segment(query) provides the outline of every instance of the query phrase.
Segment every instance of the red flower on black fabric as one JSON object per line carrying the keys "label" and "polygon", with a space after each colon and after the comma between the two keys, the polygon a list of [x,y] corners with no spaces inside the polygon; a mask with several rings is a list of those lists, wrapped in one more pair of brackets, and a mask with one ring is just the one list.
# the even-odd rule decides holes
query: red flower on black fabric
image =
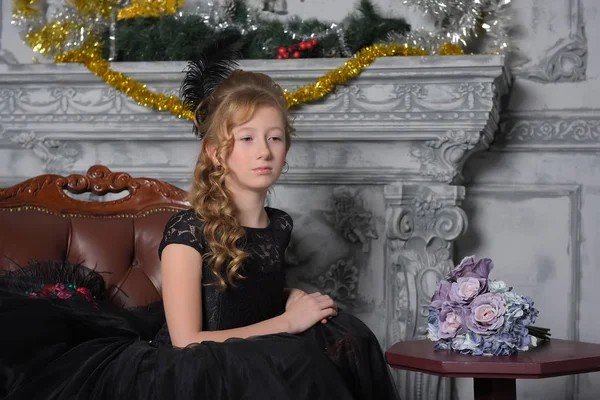
{"label": "red flower on black fabric", "polygon": [[75,285],[70,283],[66,284],[60,282],[55,284],[41,284],[38,290],[33,289],[24,293],[31,297],[38,298],[49,298],[67,300],[76,297],[80,297],[89,302],[94,302],[95,297],[94,297],[89,289],[85,287],[78,287]]}
{"label": "red flower on black fabric", "polygon": [[80,287],[76,289],[76,291],[79,295],[83,296],[86,300],[91,301],[92,299],[92,295],[90,290],[84,287]]}
{"label": "red flower on black fabric", "polygon": [[55,285],[47,284],[40,289],[39,293],[40,297],[48,297],[52,295],[55,291],[56,290]]}

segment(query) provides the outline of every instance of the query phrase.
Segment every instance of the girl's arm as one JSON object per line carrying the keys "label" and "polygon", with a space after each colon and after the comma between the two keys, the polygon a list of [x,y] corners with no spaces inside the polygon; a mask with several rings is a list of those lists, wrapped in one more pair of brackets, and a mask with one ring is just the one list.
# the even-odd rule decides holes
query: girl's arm
{"label": "girl's arm", "polygon": [[202,331],[202,295],[201,291],[202,271],[202,257],[196,250],[188,246],[179,244],[169,244],[162,252],[161,272],[162,276],[162,293],[167,323],[173,345],[177,347],[184,347],[192,343],[200,343],[204,341],[222,342],[230,338],[245,338],[283,332],[294,333],[300,333],[322,319],[335,315],[336,311],[332,307],[332,300],[327,296],[305,296],[295,303],[294,307],[281,315],[249,326],[219,331]]}

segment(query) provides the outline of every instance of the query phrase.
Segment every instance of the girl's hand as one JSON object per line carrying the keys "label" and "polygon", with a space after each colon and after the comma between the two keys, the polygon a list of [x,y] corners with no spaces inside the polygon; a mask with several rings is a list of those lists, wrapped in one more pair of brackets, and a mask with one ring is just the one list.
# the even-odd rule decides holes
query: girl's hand
{"label": "girl's hand", "polygon": [[[287,290],[289,290],[288,298],[287,298],[285,310],[287,311],[290,305],[292,304],[303,296],[309,295],[307,293],[299,289],[295,288],[292,288]],[[322,323],[327,323],[328,318],[324,318],[321,322]],[[334,302],[334,308],[337,313],[338,310],[337,305]]]}
{"label": "girl's hand", "polygon": [[289,328],[289,333],[295,334],[302,333],[313,326],[320,321],[322,322],[337,315],[337,307],[332,299],[328,295],[324,295],[320,293],[307,294],[298,297],[295,301],[291,303],[282,316],[286,318]]}
{"label": "girl's hand", "polygon": [[295,288],[290,288],[285,307],[286,312],[287,311],[290,305],[297,301],[300,298],[307,295],[307,293],[299,289]]}

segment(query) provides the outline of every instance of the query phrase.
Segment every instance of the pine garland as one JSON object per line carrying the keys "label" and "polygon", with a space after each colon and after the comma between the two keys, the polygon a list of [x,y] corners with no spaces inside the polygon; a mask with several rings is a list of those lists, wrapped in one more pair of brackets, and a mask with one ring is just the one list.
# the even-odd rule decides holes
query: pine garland
{"label": "pine garland", "polygon": [[[166,15],[156,18],[135,18],[118,21],[116,33],[116,61],[186,61],[195,58],[214,42],[215,38],[233,37],[242,41],[242,58],[247,59],[271,59],[277,57],[277,49],[299,43],[301,38],[293,38],[289,32],[293,32],[307,37],[324,32],[331,25],[316,19],[302,20],[298,18],[292,18],[285,23],[278,21],[260,21],[256,30],[248,29],[247,23],[248,9],[244,0],[236,0],[232,18],[233,26],[224,30],[219,29],[203,22],[203,17],[192,14],[180,16]],[[352,53],[371,45],[385,40],[388,33],[392,31],[397,33],[408,32],[411,28],[403,18],[386,18],[380,15],[371,0],[361,0],[356,10],[344,19],[341,24],[345,31],[345,44]],[[303,53],[302,58],[342,57],[341,44],[337,36],[333,34],[319,39],[319,45],[310,51]],[[238,27],[245,27],[244,33]],[[103,56],[108,57],[107,49]]]}
{"label": "pine garland", "polygon": [[404,19],[386,18],[381,16],[373,3],[369,0],[361,0],[358,6],[357,11],[351,14],[345,19],[346,33],[346,40],[352,53],[356,52],[363,48],[385,39],[390,32],[394,32],[401,35],[406,33],[410,30],[410,26],[406,23]]}

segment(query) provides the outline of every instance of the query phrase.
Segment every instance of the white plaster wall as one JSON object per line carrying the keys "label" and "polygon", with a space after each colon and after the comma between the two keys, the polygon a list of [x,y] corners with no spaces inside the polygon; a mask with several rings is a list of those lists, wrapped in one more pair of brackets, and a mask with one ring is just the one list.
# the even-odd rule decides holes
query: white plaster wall
{"label": "white plaster wall", "polygon": [[[476,154],[465,166],[467,196],[464,206],[470,221],[469,232],[456,243],[457,258],[470,254],[492,257],[496,262],[494,276],[508,280],[520,292],[531,295],[540,311],[538,325],[552,328],[553,337],[600,343],[599,303],[600,293],[597,287],[600,271],[597,261],[600,257],[600,153],[600,2],[596,0],[523,0],[513,2],[516,9],[517,32],[513,35],[520,54],[513,62],[512,72],[516,77],[497,140],[488,152]],[[577,17],[571,13],[576,5],[581,5],[588,60],[582,65],[586,75],[581,81],[567,78],[559,82],[540,81],[527,76],[536,64],[542,69],[550,63],[554,47],[573,40]],[[554,400],[572,399],[593,400],[600,398],[599,374],[585,374],[570,378],[554,378],[538,381],[517,381],[519,398]],[[458,380],[458,399],[472,399],[471,380]],[[572,66],[582,59],[565,50],[563,62]],[[527,56],[533,61],[523,63]]]}

